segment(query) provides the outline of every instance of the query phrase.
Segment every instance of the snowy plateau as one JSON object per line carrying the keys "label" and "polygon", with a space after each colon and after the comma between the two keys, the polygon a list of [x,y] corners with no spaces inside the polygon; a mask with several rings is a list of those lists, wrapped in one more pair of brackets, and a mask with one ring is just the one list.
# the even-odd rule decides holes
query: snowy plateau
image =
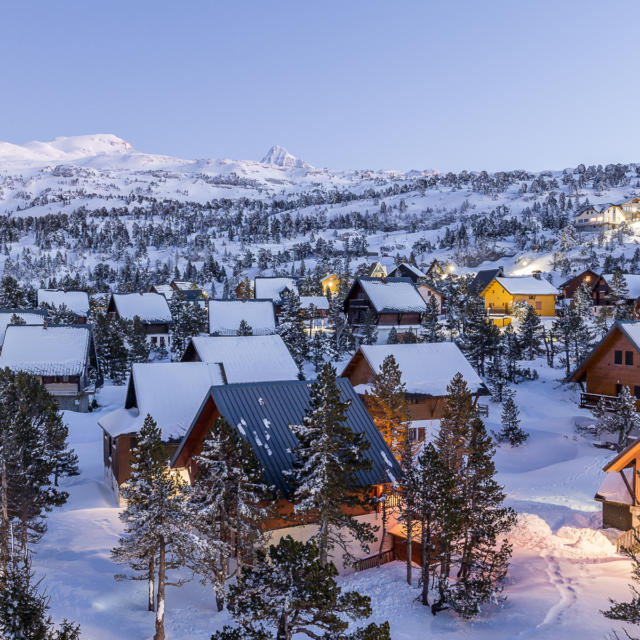
{"label": "snowy plateau", "polygon": [[[413,256],[422,267],[435,258],[453,264],[458,274],[501,265],[508,275],[550,274],[555,285],[596,262],[600,272],[630,260],[640,245],[640,222],[601,232],[578,232],[570,225],[577,210],[587,202],[595,206],[640,196],[640,164],[579,167],[562,170],[440,173],[436,170],[329,170],[315,167],[276,146],[260,161],[221,159],[190,160],[141,153],[119,137],[105,134],[62,138],[22,145],[0,143],[0,260],[18,280],[37,285],[69,276],[86,285],[94,281],[97,265],[108,265],[113,272],[102,276],[102,285],[117,290],[125,276],[143,284],[164,265],[182,270],[190,263],[199,269],[210,256],[223,266],[232,281],[261,274],[289,275],[293,266],[313,271],[319,259],[318,242],[322,240],[325,264],[336,269],[347,250],[352,266],[388,256]],[[445,612],[434,617],[417,599],[419,590],[404,583],[404,566],[398,562],[339,578],[343,588],[354,588],[372,598],[373,621],[390,620],[392,639],[482,640],[604,638],[619,626],[600,615],[610,598],[628,599],[631,563],[616,552],[611,534],[601,529],[600,505],[592,499],[604,476],[601,468],[613,456],[576,432],[576,425],[592,420],[591,412],[578,408],[578,390],[563,382],[564,371],[538,359],[527,365],[537,368],[540,378],[516,385],[522,425],[531,436],[521,448],[499,445],[496,457],[499,479],[520,519],[510,538],[515,546],[502,605],[488,607],[471,623]],[[63,412],[70,431],[70,443],[80,458],[80,475],[64,481],[71,499],[48,516],[48,531],[36,549],[34,569],[44,577],[53,617],[77,621],[89,640],[138,640],[152,637],[154,614],[146,611],[146,586],[140,582],[116,582],[110,554],[122,529],[113,497],[104,484],[102,441],[97,419],[122,406],[126,387],[106,384],[96,396],[100,408],[91,413]],[[231,620],[226,612],[217,613],[212,592],[194,580],[180,589],[168,589],[166,608],[167,638],[204,640]],[[499,429],[500,405],[489,402],[488,429]],[[261,266],[255,258],[262,249],[270,253]]]}

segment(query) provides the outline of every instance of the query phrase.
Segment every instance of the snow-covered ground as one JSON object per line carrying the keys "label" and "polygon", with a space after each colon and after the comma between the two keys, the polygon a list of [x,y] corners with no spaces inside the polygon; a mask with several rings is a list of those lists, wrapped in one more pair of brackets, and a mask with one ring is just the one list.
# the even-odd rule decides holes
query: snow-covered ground
{"label": "snow-covered ground", "polygon": [[[604,638],[614,625],[598,612],[607,606],[607,597],[626,598],[631,564],[615,553],[615,547],[600,530],[599,506],[592,498],[604,475],[601,468],[611,453],[594,448],[587,440],[575,434],[574,424],[590,415],[577,407],[575,394],[559,381],[561,371],[548,369],[542,360],[536,362],[541,379],[517,385],[517,398],[524,427],[532,435],[521,448],[500,447],[496,457],[500,480],[506,487],[509,502],[522,514],[511,537],[515,548],[505,592],[508,598],[504,606],[488,608],[479,619],[467,623],[446,612],[435,617],[417,601],[417,583],[411,588],[404,581],[404,566],[398,562],[343,578],[343,586],[371,595],[375,621],[390,620],[393,640],[411,640],[419,638],[495,640],[521,638]],[[35,567],[44,575],[54,617],[73,619],[82,625],[83,637],[92,640],[139,640],[153,637],[154,614],[146,611],[145,584],[138,582],[116,582],[113,577],[120,569],[111,562],[109,551],[116,544],[120,527],[117,508],[103,481],[101,434],[96,423],[98,416],[122,405],[125,387],[106,387],[100,394],[101,411],[87,414],[65,413],[72,444],[80,458],[81,475],[67,482],[71,497],[67,505],[49,516],[49,530],[36,550]],[[167,600],[167,638],[209,639],[211,633],[230,621],[227,613],[216,613],[211,591],[194,581],[179,589],[169,588]],[[490,404],[489,428],[497,428],[501,406]]]}

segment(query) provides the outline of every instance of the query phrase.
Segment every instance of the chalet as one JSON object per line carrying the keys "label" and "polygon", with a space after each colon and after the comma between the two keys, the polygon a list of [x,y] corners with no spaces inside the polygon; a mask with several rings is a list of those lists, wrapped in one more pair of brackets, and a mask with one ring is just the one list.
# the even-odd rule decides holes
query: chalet
{"label": "chalet", "polygon": [[274,307],[272,299],[244,299],[238,300],[216,299],[209,299],[208,306],[209,334],[216,336],[237,336],[241,321],[245,321],[251,326],[254,336],[269,335],[276,333],[276,323]]}
{"label": "chalet", "polygon": [[105,482],[119,500],[119,488],[129,479],[131,472],[132,450],[136,443],[137,436],[147,415],[151,415],[160,428],[168,459],[173,455],[196,414],[208,389],[215,384],[225,384],[220,364],[214,363],[137,363],[132,365],[124,406],[99,418],[98,423],[103,432],[103,454]]}
{"label": "chalet", "polygon": [[87,325],[46,326],[48,325],[9,325],[6,329],[2,351],[0,355],[0,368],[7,367],[13,371],[21,371],[37,376],[56,400],[61,409],[82,412],[88,411],[90,397],[102,383],[91,327]]}
{"label": "chalet", "polygon": [[[310,385],[305,381],[282,381],[218,386],[213,386],[206,395],[200,409],[172,460],[171,466],[193,481],[196,471],[195,457],[200,453],[203,442],[218,417],[224,417],[251,446],[264,472],[264,481],[276,489],[277,513],[262,526],[270,532],[270,542],[277,543],[282,536],[291,535],[298,540],[306,540],[316,531],[316,526],[292,521],[293,507],[291,491],[287,474],[293,467],[293,450],[298,442],[289,425],[301,424],[309,405]],[[348,380],[340,377],[338,384],[341,399],[350,401],[345,424],[355,432],[362,433],[370,445],[364,454],[370,464],[370,469],[356,474],[353,479],[353,490],[380,493],[382,485],[394,483],[400,476],[400,468]],[[352,513],[360,521],[378,525],[380,516],[376,511],[360,510]],[[332,559],[340,571],[345,571],[340,549]],[[392,538],[388,535],[384,542],[384,550],[391,550]],[[380,537],[371,545],[372,554],[376,553],[380,543]],[[354,555],[363,553],[358,548],[352,548]]]}
{"label": "chalet", "polygon": [[47,309],[0,309],[0,349],[2,346],[6,330],[9,325],[12,324],[12,320],[16,315],[25,325],[44,326],[47,320]]}
{"label": "chalet", "polygon": [[598,207],[590,206],[584,208],[578,211],[574,219],[574,226],[578,229],[594,229],[616,227],[626,220],[622,205],[607,203]]}
{"label": "chalet", "polygon": [[189,302],[198,302],[204,308],[208,295],[204,290],[198,287],[196,283],[188,281],[179,281],[173,280],[168,284],[152,285],[149,290],[150,293],[155,293],[163,295],[169,302],[173,297],[177,291]]}
{"label": "chalet", "polygon": [[427,304],[432,296],[435,300],[438,308],[438,313],[440,314],[444,313],[445,307],[445,294],[434,286],[434,285],[424,282],[416,285],[418,291]]}
{"label": "chalet", "polygon": [[634,222],[640,219],[640,197],[635,197],[623,202],[619,205],[622,209],[625,219],[629,222]]}
{"label": "chalet", "polygon": [[144,325],[148,340],[152,346],[164,346],[168,348],[170,341],[169,329],[172,319],[167,300],[164,296],[156,293],[141,293],[128,294],[112,294],[106,311],[116,317],[131,321],[138,316]]}
{"label": "chalet", "polygon": [[325,327],[325,321],[329,314],[329,300],[324,296],[300,296],[300,302],[302,314],[309,329],[310,334],[318,330],[322,331]]}
{"label": "chalet", "polygon": [[378,261],[370,265],[368,272],[368,277],[383,278],[387,277],[387,268],[380,262]]}
{"label": "chalet", "polygon": [[216,363],[221,364],[225,383],[258,382],[273,380],[298,380],[299,370],[281,337],[277,335],[266,335],[264,336],[246,336],[210,337],[202,336],[192,338],[182,359],[183,362],[197,362]]}
{"label": "chalet", "polygon": [[332,294],[336,294],[338,292],[340,283],[340,279],[338,275],[334,273],[326,275],[324,278],[322,278],[320,283],[322,288],[322,290],[325,295],[329,292]]}
{"label": "chalet", "polygon": [[44,289],[38,289],[37,296],[38,308],[45,309],[53,307],[58,308],[64,305],[75,315],[75,324],[85,324],[89,315],[89,297],[86,291],[75,291]]}
{"label": "chalet", "polygon": [[392,278],[358,277],[345,298],[344,309],[349,324],[357,329],[364,323],[368,315],[372,317],[378,328],[379,341],[385,341],[391,328],[395,327],[398,332],[413,332],[417,333],[420,329],[420,324],[426,310],[426,303],[411,280],[407,278]]}
{"label": "chalet", "polygon": [[530,304],[539,316],[555,316],[556,299],[560,292],[553,285],[546,280],[537,278],[533,276],[496,276],[479,295],[484,298],[485,308],[490,315],[511,316],[513,311],[513,305],[520,302],[526,302]]}
{"label": "chalet", "polygon": [[594,306],[598,306],[605,290],[603,287],[608,290],[606,283],[599,274],[590,269],[587,269],[576,275],[559,285],[559,289],[564,299],[568,300],[572,299],[574,293],[583,283],[587,284],[591,291],[594,299]]}
{"label": "chalet", "polygon": [[622,322],[618,321],[611,328],[607,334],[569,377],[567,381],[579,383],[582,389],[580,407],[595,407],[601,398],[610,405],[624,384],[637,399],[638,408],[640,408],[640,322]]}
{"label": "chalet", "polygon": [[276,315],[280,312],[284,300],[284,296],[289,292],[294,292],[298,295],[298,287],[295,279],[288,277],[256,277],[254,280],[254,297],[257,299],[268,299],[272,300],[275,309]]}
{"label": "chalet", "polygon": [[[634,309],[636,316],[640,316],[640,275],[636,274],[623,274],[627,291],[628,292],[626,300],[628,305]],[[610,287],[614,274],[603,274],[601,278],[603,282],[600,286],[602,291],[602,299],[604,304],[608,304],[609,302]]]}
{"label": "chalet", "polygon": [[435,258],[431,263],[426,272],[426,275],[430,277],[439,278],[443,277],[446,273],[445,267]]}
{"label": "chalet", "polygon": [[[430,343],[379,345],[361,345],[344,369],[341,376],[348,378],[358,394],[363,398],[366,406],[374,377],[380,370],[384,359],[390,355],[394,357],[402,375],[402,380],[406,388],[410,417],[412,421],[441,419],[447,392],[447,386],[456,373],[462,373],[476,404],[479,397],[489,395],[487,388],[454,342]],[[415,434],[418,439],[424,439],[424,430]]]}
{"label": "chalet", "polygon": [[403,262],[390,271],[388,275],[390,277],[403,277],[411,279],[415,283],[423,282],[427,278],[427,274],[411,263]]}
{"label": "chalet", "polygon": [[500,277],[504,275],[503,269],[501,266],[493,269],[483,270],[478,271],[475,276],[469,287],[470,292],[476,295],[480,295],[486,288],[496,277]]}
{"label": "chalet", "polygon": [[624,449],[603,468],[606,475],[595,496],[595,500],[602,503],[602,520],[604,528],[616,528],[628,533],[618,538],[618,547],[624,546],[624,537],[630,537],[629,533],[640,526],[640,437]]}

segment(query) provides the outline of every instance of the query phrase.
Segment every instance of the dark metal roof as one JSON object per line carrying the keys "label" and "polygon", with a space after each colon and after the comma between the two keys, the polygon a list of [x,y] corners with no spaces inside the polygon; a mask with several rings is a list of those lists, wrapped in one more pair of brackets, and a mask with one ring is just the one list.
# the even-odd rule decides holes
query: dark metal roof
{"label": "dark metal roof", "polygon": [[[309,401],[310,381],[278,381],[276,382],[232,384],[212,388],[174,457],[172,463],[176,461],[209,397],[213,400],[219,412],[251,445],[257,458],[264,468],[266,482],[278,488],[283,495],[289,495],[289,487],[283,472],[293,468],[292,451],[298,443],[289,426],[302,423]],[[370,486],[375,484],[388,483],[400,478],[401,473],[398,464],[348,379],[338,378],[337,383],[342,401],[351,400],[351,404],[347,411],[347,424],[355,433],[364,433],[370,445],[364,455],[371,463],[371,470],[357,473],[354,478],[356,486]]]}
{"label": "dark metal roof", "polygon": [[482,293],[495,277],[503,275],[503,268],[501,267],[491,269],[478,271],[469,288],[470,291],[478,295]]}

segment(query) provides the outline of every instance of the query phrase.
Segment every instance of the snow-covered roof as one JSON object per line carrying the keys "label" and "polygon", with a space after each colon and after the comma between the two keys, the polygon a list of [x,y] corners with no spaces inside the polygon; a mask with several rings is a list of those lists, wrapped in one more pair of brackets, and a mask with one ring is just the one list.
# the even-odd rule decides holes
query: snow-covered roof
{"label": "snow-covered roof", "polygon": [[640,322],[624,321],[626,322],[621,321],[617,323],[619,327],[628,337],[635,346],[640,350]]}
{"label": "snow-covered roof", "polygon": [[377,312],[424,312],[426,308],[426,303],[412,282],[409,278],[362,278],[357,279]]}
{"label": "snow-covered roof", "polygon": [[416,277],[421,278],[426,278],[427,276],[424,272],[414,265],[407,262],[403,262],[398,265],[392,270],[389,272],[389,276],[393,276],[397,273],[400,274],[402,270],[401,267],[406,269],[412,272]]}
{"label": "snow-covered roof", "polygon": [[[385,358],[390,355],[394,356],[402,375],[402,380],[405,384],[407,393],[422,394],[437,397],[447,395],[447,386],[456,373],[460,372],[465,380],[471,393],[476,393],[487,390],[482,380],[469,363],[456,344],[452,342],[434,343],[401,344],[383,345],[361,345],[360,351],[374,372],[378,374]],[[358,385],[355,390],[362,392],[368,389],[369,385]],[[349,364],[342,375],[346,374]]]}
{"label": "snow-covered roof", "polygon": [[7,327],[10,323],[12,317],[15,315],[21,318],[28,325],[32,325],[43,326],[45,320],[47,316],[46,310],[35,309],[27,311],[8,309],[0,309],[0,346],[2,345]]}
{"label": "snow-covered roof", "polygon": [[178,439],[185,434],[211,386],[225,383],[218,363],[187,362],[183,363],[133,363],[125,406],[100,418],[97,423],[113,437],[121,435],[139,432],[147,415],[151,415],[161,429],[163,440]]}
{"label": "snow-covered roof", "polygon": [[324,296],[300,296],[300,303],[302,309],[308,309],[312,306],[319,310],[329,310],[329,303],[328,299]]}
{"label": "snow-covered roof", "polygon": [[[597,492],[596,496],[608,501],[631,505],[633,502],[630,494],[620,473],[616,471],[611,471],[606,474],[604,479]],[[625,475],[629,486],[633,487],[633,469],[627,468],[622,471]]]}
{"label": "snow-covered roof", "polygon": [[559,291],[550,283],[544,279],[539,279],[533,276],[512,276],[508,277],[500,276],[494,279],[503,286],[506,291],[513,295],[559,295]]}
{"label": "snow-covered roof", "polygon": [[46,289],[38,289],[37,295],[38,305],[46,304],[58,307],[63,304],[75,314],[78,316],[86,317],[89,313],[89,298],[87,292],[83,291],[69,291]]}
{"label": "snow-covered roof", "polygon": [[202,362],[221,362],[227,383],[261,382],[298,379],[298,369],[281,337],[277,335],[267,335],[265,336],[229,336],[195,337],[190,342]]}
{"label": "snow-covered roof", "polygon": [[[636,299],[640,298],[640,275],[636,274],[623,274],[629,294],[629,299]],[[603,273],[603,277],[609,286],[614,274],[604,274]]]}
{"label": "snow-covered roof", "polygon": [[221,300],[211,299],[209,303],[209,330],[210,334],[230,336],[236,335],[241,321],[245,320],[252,328],[254,336],[261,335],[269,335],[275,333],[275,319],[273,303],[271,299],[263,300],[254,299],[244,300]]}
{"label": "snow-covered roof", "polygon": [[164,296],[167,300],[171,300],[172,296],[176,292],[170,284],[160,284],[158,285],[154,285],[153,288],[155,292]]}
{"label": "snow-covered roof", "polygon": [[285,277],[256,277],[254,280],[254,295],[256,299],[272,299],[275,303],[279,301],[284,290],[288,289],[297,293],[298,289],[296,282],[293,278]]}
{"label": "snow-covered roof", "polygon": [[7,367],[14,371],[22,371],[35,375],[81,375],[88,361],[91,335],[89,327],[85,325],[63,326],[52,326],[48,327],[27,325],[10,325],[6,329],[2,351],[0,355],[0,368]]}
{"label": "snow-covered roof", "polygon": [[140,320],[146,323],[168,323],[172,321],[172,318],[166,298],[162,295],[155,293],[135,293],[131,294],[113,294],[112,299],[119,316],[129,320],[133,320],[135,316],[139,316]]}

